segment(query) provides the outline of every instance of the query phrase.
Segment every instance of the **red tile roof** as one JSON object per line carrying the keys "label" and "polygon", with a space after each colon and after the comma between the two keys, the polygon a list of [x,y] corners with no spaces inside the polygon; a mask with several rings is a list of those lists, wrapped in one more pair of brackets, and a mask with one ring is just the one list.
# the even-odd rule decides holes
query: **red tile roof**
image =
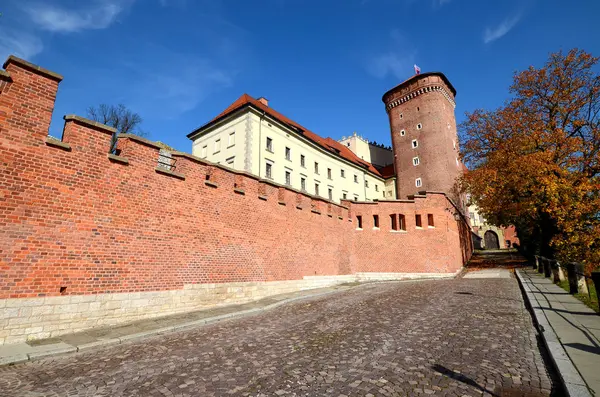
{"label": "red tile roof", "polygon": [[[273,118],[283,123],[298,129],[303,136],[329,151],[363,168],[365,168],[375,175],[382,177],[382,173],[375,168],[371,163],[361,159],[353,152],[348,148],[331,138],[324,138],[314,133],[266,105],[247,94],[243,94],[221,113],[207,124],[208,125],[222,118],[247,105],[251,105],[256,108],[260,109]],[[187,136],[190,137],[203,127],[199,128]],[[393,167],[391,175],[386,177],[393,176]]]}

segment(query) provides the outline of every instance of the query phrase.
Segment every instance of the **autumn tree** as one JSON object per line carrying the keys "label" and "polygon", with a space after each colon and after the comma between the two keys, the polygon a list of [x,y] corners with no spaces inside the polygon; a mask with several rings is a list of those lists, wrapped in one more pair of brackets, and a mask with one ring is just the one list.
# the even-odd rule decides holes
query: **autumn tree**
{"label": "autumn tree", "polygon": [[96,107],[90,106],[87,110],[87,115],[90,119],[115,128],[120,133],[126,133],[135,134],[141,136],[145,136],[148,134],[139,128],[143,118],[137,113],[132,111],[122,104],[114,105],[101,104]]}
{"label": "autumn tree", "polygon": [[521,242],[529,252],[563,260],[578,260],[587,263],[589,269],[600,263],[600,77],[594,70],[599,59],[581,50],[574,49],[566,53],[560,52],[552,54],[542,68],[531,67],[515,75],[510,90],[511,98],[500,108],[492,111],[480,109],[470,113],[460,127],[464,160],[471,170],[462,179],[462,185],[489,221],[497,225],[515,225]]}

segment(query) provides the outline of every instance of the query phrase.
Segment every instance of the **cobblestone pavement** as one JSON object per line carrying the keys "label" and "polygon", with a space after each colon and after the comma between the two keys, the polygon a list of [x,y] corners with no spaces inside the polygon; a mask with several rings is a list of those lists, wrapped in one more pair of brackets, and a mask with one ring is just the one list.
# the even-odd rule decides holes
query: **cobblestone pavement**
{"label": "cobblestone pavement", "polygon": [[362,286],[340,293],[284,306],[258,315],[207,326],[198,329],[93,351],[0,368],[0,396],[337,396],[481,396],[543,396],[551,394],[553,383],[542,358],[530,315],[526,311],[516,279],[457,280],[375,284]]}

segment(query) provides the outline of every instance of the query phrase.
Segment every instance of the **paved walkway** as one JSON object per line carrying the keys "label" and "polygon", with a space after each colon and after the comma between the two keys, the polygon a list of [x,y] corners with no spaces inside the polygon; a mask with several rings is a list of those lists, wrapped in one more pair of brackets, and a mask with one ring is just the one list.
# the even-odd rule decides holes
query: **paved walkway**
{"label": "paved walkway", "polygon": [[23,343],[4,345],[0,345],[0,365],[24,362],[30,360],[37,360],[53,355],[77,352],[149,337],[197,327],[207,324],[231,318],[254,314],[271,309],[280,305],[309,297],[316,297],[351,288],[348,286],[340,285],[332,287],[306,290],[276,295],[256,301],[243,304],[231,305],[132,322],[119,326],[98,327],[84,332],[69,334],[54,338],[38,340]]}
{"label": "paved walkway", "polygon": [[[600,396],[600,316],[581,302],[553,283],[549,278],[545,278],[534,270],[530,268],[518,270],[533,298],[532,308],[543,316],[538,322],[545,328],[552,328],[543,331],[547,340],[551,340],[549,348],[552,354],[552,335],[556,333],[557,341],[556,349],[559,355],[561,346],[569,357],[557,357],[559,368],[570,360],[587,385],[596,395]],[[561,374],[567,377],[566,382],[572,382],[574,386],[582,382],[577,380],[577,373],[571,374],[561,369]]]}
{"label": "paved walkway", "polygon": [[454,280],[413,282],[396,282],[363,285],[334,294],[288,304],[255,315],[232,319],[196,328],[63,356],[57,356],[0,368],[0,396],[275,396],[496,396],[535,396],[561,395],[538,347],[537,333],[525,305],[515,278],[460,279]]}

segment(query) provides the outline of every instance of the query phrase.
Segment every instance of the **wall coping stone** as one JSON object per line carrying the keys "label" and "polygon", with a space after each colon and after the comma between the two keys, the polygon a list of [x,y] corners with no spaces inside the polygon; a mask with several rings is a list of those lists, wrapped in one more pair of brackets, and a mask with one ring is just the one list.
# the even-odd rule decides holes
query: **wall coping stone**
{"label": "wall coping stone", "polygon": [[99,130],[103,132],[114,133],[118,131],[114,128],[109,126],[89,119],[79,116],[73,114],[69,114],[64,116],[63,118],[66,122],[73,121],[83,125],[89,127]]}
{"label": "wall coping stone", "polygon": [[137,135],[128,133],[119,133],[117,137],[117,138],[130,139],[137,142],[141,143],[154,148],[160,149],[164,149],[163,147],[155,142]]}
{"label": "wall coping stone", "polygon": [[238,194],[245,195],[245,191],[243,189],[235,188],[234,187],[234,192]]}
{"label": "wall coping stone", "polygon": [[71,147],[70,144],[61,141],[56,138],[48,136],[47,136],[45,140],[46,145],[62,149],[67,151],[71,151]]}
{"label": "wall coping stone", "polygon": [[204,183],[205,185],[210,187],[217,188],[218,186],[218,184],[214,182],[207,180],[205,180]]}
{"label": "wall coping stone", "polygon": [[155,170],[158,173],[170,176],[183,180],[185,180],[185,175],[178,173],[174,171],[168,170],[165,168],[160,167],[156,167]]}
{"label": "wall coping stone", "polygon": [[12,79],[10,75],[7,71],[0,69],[0,79],[6,80],[7,81],[11,81]]}
{"label": "wall coping stone", "polygon": [[127,165],[129,164],[129,160],[127,158],[113,154],[109,153],[107,156],[109,160]]}
{"label": "wall coping stone", "polygon": [[14,63],[37,74],[43,75],[52,79],[58,82],[63,81],[63,76],[57,73],[51,71],[29,62],[17,57],[11,54],[4,63],[2,68],[6,69],[9,64]]}

